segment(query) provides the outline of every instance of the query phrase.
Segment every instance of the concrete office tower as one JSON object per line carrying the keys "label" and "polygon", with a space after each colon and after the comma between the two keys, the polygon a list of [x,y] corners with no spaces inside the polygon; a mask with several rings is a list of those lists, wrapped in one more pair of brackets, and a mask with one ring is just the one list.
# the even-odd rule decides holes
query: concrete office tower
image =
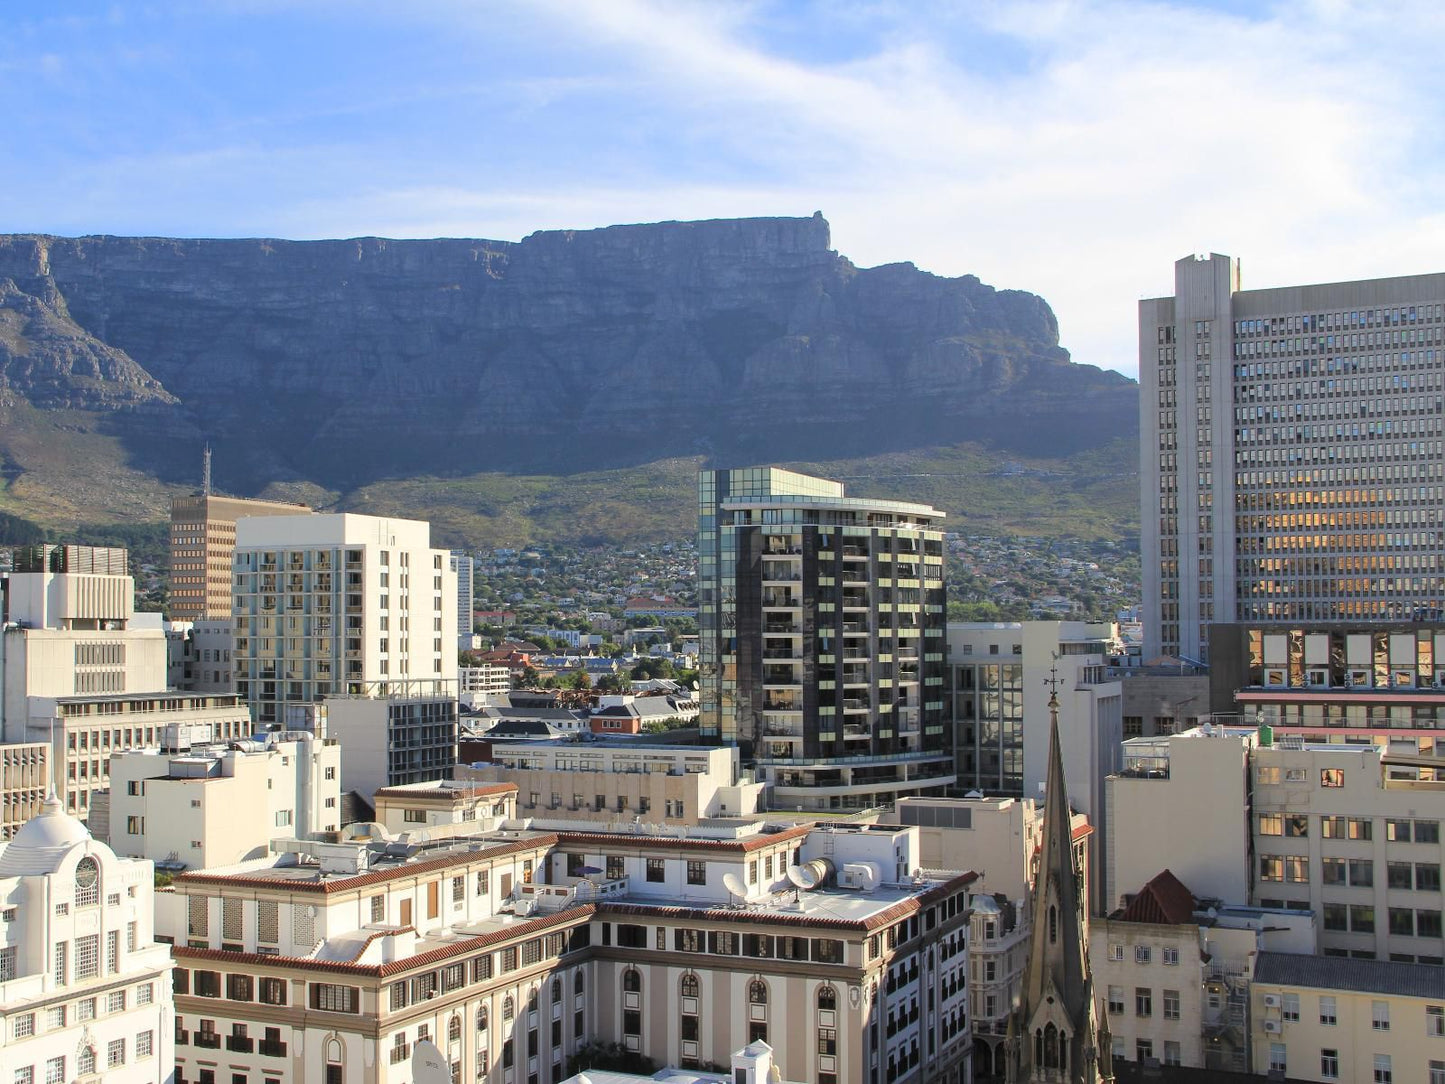
{"label": "concrete office tower", "polygon": [[473,628],[474,560],[466,551],[453,550],[449,558],[451,572],[455,573],[457,586],[456,591],[457,608],[456,615],[456,631],[461,647],[469,647]]}
{"label": "concrete office tower", "polygon": [[126,572],[126,551],[78,546],[35,546],[18,551],[14,570],[6,582],[3,634],[0,638],[0,669],[3,673],[3,694],[0,698],[0,720],[6,741],[27,741],[28,698],[154,692],[166,689],[167,651],[165,633],[159,628],[133,628],[134,581]]}
{"label": "concrete office tower", "polygon": [[777,808],[818,810],[867,807],[912,794],[940,793],[954,783],[952,742],[944,710],[942,513],[926,505],[845,497],[843,484],[774,468],[703,471],[699,476],[699,617],[701,656],[701,730],[705,739],[739,746],[745,759],[754,760]]}
{"label": "concrete office tower", "polygon": [[119,858],[52,800],[7,843],[0,843],[0,900],[4,900],[0,936],[0,1017],[6,1024],[0,1055],[6,1079],[21,1082],[106,1080],[115,1084],[165,1084],[175,1079],[174,1032],[170,949],[153,938],[154,868],[149,861]]}
{"label": "concrete office tower", "polygon": [[272,727],[282,724],[285,704],[313,702],[335,695],[394,697],[457,697],[456,586],[447,551],[430,547],[430,526],[425,522],[347,514],[248,517],[238,522],[234,564],[233,614],[237,624],[233,661],[239,694],[248,702],[257,725]]}
{"label": "concrete office tower", "polygon": [[241,517],[293,516],[310,511],[307,505],[219,496],[204,493],[173,499],[171,507],[171,560],[168,587],[170,617],[175,620],[229,619],[232,614],[231,565],[237,538],[237,522]]}
{"label": "concrete office tower", "polygon": [[1177,261],[1175,296],[1140,301],[1141,510],[1146,659],[1163,653],[1201,660],[1207,652],[1207,626],[1213,621],[1400,619],[1441,609],[1445,583],[1438,566],[1445,552],[1442,391],[1445,387],[1445,274],[1241,292],[1238,261],[1214,254]]}

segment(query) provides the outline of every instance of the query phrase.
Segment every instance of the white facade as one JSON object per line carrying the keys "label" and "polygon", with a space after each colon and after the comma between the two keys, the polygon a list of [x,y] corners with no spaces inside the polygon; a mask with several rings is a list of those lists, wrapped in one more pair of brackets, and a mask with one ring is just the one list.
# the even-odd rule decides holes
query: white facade
{"label": "white facade", "polygon": [[111,759],[110,844],[120,854],[151,859],[167,869],[221,866],[266,854],[270,842],[340,829],[340,749],[336,742],[299,735],[270,736],[259,748],[200,747],[180,754],[151,750],[122,752]]}
{"label": "white facade", "polygon": [[342,758],[342,790],[354,791],[369,799],[374,792],[384,787],[451,778],[456,768],[459,708],[455,695],[429,696],[339,695],[326,701],[326,734],[340,743]]}
{"label": "white facade", "polygon": [[338,694],[432,696],[457,694],[457,586],[448,551],[431,548],[428,523],[346,514],[248,518],[237,522],[237,544],[233,556],[236,632],[233,660],[238,691],[251,706],[258,725],[280,725],[286,703],[314,701]]}
{"label": "white facade", "polygon": [[511,672],[507,667],[488,664],[459,667],[459,686],[461,695],[505,693],[511,691]]}
{"label": "white facade", "polygon": [[1123,894],[1137,891],[1163,869],[1169,869],[1198,896],[1242,902],[1251,900],[1248,863],[1249,827],[1245,811],[1249,805],[1248,760],[1254,733],[1233,728],[1197,728],[1178,735],[1132,739],[1125,743],[1122,772],[1107,780],[1109,852],[1106,910],[1119,906]]}
{"label": "white facade", "polygon": [[153,938],[153,864],[120,858],[93,838],[53,800],[8,843],[0,843],[0,1057],[7,1079],[20,1083],[101,1079],[118,1084],[164,1084],[174,1077],[170,948]]}

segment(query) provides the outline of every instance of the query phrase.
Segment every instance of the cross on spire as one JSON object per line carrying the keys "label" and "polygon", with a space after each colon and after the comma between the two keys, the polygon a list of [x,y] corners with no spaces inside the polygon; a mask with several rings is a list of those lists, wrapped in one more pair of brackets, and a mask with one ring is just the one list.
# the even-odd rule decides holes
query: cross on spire
{"label": "cross on spire", "polygon": [[1059,686],[1065,683],[1059,676],[1057,665],[1058,654],[1054,653],[1049,678],[1043,679],[1043,684],[1051,689],[1048,704],[1053,722],[1056,723],[1059,708],[1058,691]]}

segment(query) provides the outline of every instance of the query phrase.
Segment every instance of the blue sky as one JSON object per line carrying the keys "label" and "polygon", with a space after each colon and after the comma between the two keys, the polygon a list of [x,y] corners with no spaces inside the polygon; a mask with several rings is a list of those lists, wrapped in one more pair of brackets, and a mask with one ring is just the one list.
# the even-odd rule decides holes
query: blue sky
{"label": "blue sky", "polygon": [[0,231],[231,236],[475,236],[515,240],[537,229],[721,216],[826,214],[837,249],[862,266],[909,259],[924,269],[1042,293],[1059,314],[1062,342],[1081,361],[1134,372],[1136,299],[1170,291],[1174,259],[1208,249],[1241,257],[1245,287],[1441,270],[1445,242],[1438,45],[1445,37],[1445,4],[1320,1],[1294,4],[877,0],[821,2],[598,0],[339,2],[64,3],[11,0],[0,45],[6,137],[0,144]]}

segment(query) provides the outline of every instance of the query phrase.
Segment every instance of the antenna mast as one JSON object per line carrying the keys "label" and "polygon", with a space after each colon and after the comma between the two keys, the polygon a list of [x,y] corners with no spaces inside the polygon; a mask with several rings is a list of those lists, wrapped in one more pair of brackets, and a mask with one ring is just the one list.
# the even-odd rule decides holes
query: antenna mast
{"label": "antenna mast", "polygon": [[212,475],[211,468],[212,454],[208,441],[204,446],[203,457],[202,495],[208,498],[211,494],[212,488]]}

